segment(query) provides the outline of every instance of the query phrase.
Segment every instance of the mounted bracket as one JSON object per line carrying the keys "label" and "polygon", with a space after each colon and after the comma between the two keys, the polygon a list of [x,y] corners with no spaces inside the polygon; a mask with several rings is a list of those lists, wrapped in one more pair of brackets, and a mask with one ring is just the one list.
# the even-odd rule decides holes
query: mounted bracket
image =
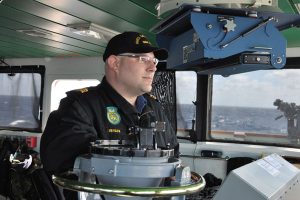
{"label": "mounted bracket", "polygon": [[158,12],[158,16],[162,15],[167,12],[171,10],[179,8],[184,4],[203,5],[219,6],[223,7],[232,8],[255,7],[255,8],[263,6],[272,7],[277,7],[278,2],[273,0],[226,0],[226,4],[223,0],[160,0],[160,2],[157,6],[156,8]]}
{"label": "mounted bracket", "polygon": [[[169,56],[167,66],[168,69],[184,70],[195,69],[200,72],[204,70],[206,74],[211,74],[215,73],[215,69],[218,68],[217,73],[222,75],[222,62],[215,61],[221,59],[227,64],[226,68],[230,67],[230,61],[225,60],[232,56],[240,56],[239,59],[247,61],[245,64],[242,60],[239,64],[255,65],[260,67],[253,68],[233,66],[236,69],[231,71],[227,69],[223,72],[227,75],[253,70],[273,68],[282,68],[286,62],[286,40],[279,31],[299,24],[300,24],[300,15],[295,15],[271,12],[267,12],[243,9],[234,9],[211,7],[185,5],[177,12],[156,26],[153,30],[157,35],[157,41],[160,47],[163,47],[169,50]],[[221,64],[217,67],[216,63]],[[210,69],[206,68],[211,65]],[[236,61],[233,65],[237,65]]]}

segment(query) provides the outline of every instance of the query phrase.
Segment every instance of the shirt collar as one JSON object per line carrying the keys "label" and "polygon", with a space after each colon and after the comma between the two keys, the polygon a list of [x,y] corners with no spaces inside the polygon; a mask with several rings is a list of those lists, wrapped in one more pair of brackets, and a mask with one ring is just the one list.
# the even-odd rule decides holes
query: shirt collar
{"label": "shirt collar", "polygon": [[142,95],[137,97],[136,104],[136,106],[134,107],[124,98],[108,83],[105,77],[103,77],[103,78],[100,85],[105,91],[106,93],[117,106],[120,109],[124,112],[128,114],[135,113],[142,113],[142,112],[144,108],[147,104],[147,102],[146,98]]}
{"label": "shirt collar", "polygon": [[145,97],[141,95],[142,96],[138,96],[136,102],[136,108],[139,113],[143,113],[142,112],[144,108],[147,104],[147,101]]}

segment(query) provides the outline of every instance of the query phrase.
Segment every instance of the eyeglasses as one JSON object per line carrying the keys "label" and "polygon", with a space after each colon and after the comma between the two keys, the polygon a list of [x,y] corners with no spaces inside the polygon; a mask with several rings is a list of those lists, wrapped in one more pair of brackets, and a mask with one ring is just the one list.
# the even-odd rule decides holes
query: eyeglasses
{"label": "eyeglasses", "polygon": [[158,66],[157,65],[160,61],[156,58],[154,58],[146,56],[139,55],[133,54],[129,54],[125,53],[123,54],[119,54],[116,56],[123,56],[135,58],[138,58],[140,63],[149,64],[154,64],[154,66]]}

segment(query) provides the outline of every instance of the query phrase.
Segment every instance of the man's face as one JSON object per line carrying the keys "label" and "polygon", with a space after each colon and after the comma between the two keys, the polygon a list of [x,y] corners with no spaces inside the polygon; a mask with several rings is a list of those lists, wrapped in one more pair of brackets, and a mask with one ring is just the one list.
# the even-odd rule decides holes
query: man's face
{"label": "man's face", "polygon": [[[117,77],[119,84],[122,84],[122,86],[129,94],[138,96],[151,91],[154,74],[157,68],[153,61],[154,55],[151,51],[151,53],[145,53],[139,54],[133,53],[129,53],[122,56],[118,56],[119,60],[119,65]],[[130,55],[134,55],[136,57],[131,57]]]}

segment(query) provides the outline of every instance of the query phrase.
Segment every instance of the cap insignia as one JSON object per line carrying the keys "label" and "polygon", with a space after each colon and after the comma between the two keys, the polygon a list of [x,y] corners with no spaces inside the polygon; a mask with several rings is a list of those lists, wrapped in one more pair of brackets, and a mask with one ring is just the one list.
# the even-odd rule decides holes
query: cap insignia
{"label": "cap insignia", "polygon": [[143,35],[139,35],[136,39],[136,42],[135,42],[137,45],[141,43],[146,44],[147,44],[151,45],[150,41]]}

